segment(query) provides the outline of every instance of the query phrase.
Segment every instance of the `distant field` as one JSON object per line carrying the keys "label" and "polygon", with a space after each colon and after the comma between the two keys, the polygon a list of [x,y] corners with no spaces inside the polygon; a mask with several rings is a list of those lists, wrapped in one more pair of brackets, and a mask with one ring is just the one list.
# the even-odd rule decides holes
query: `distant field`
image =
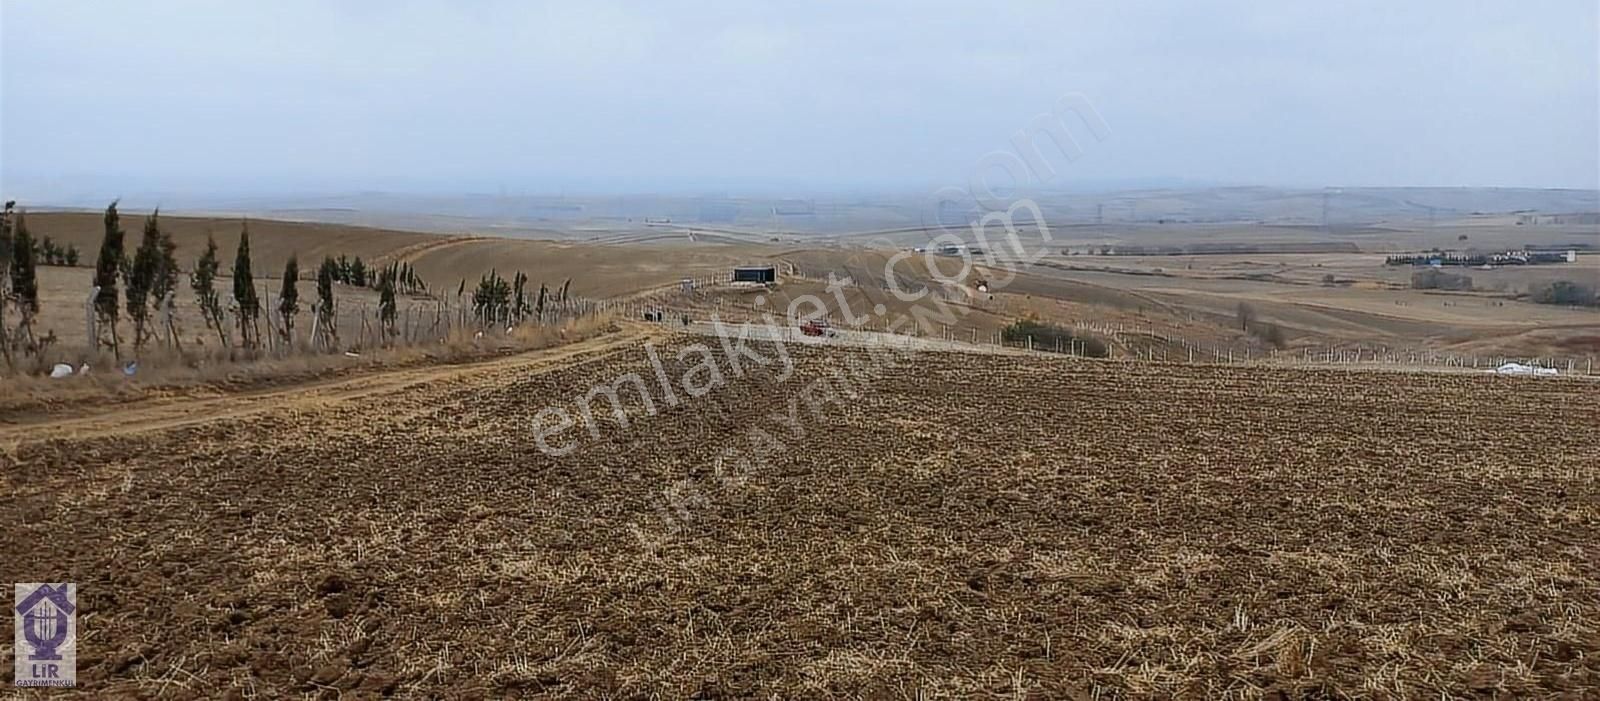
{"label": "distant field", "polygon": [[[611,246],[461,235],[447,236],[332,224],[249,220],[253,262],[257,277],[277,277],[289,255],[298,255],[303,271],[314,269],[324,256],[360,256],[368,263],[409,262],[436,289],[448,288],[452,295],[464,277],[472,284],[492,268],[509,277],[517,271],[526,272],[535,283],[543,282],[556,286],[571,276],[574,293],[597,297],[617,296],[672,282],[683,276],[723,269],[734,262],[764,257],[761,247],[725,251],[646,246]],[[163,230],[172,233],[180,262],[187,270],[202,252],[208,233],[216,238],[225,271],[231,264],[244,220],[162,215],[159,220]],[[92,267],[104,230],[101,214],[69,213],[38,213],[26,215],[29,228],[37,238],[47,235],[60,244],[77,245],[84,265]],[[121,225],[129,240],[124,244],[129,252],[137,246],[145,217],[144,213],[122,212]]]}
{"label": "distant field", "polygon": [[[202,253],[208,234],[214,236],[226,268],[231,263],[242,226],[247,222],[251,233],[252,259],[258,270],[276,275],[291,254],[299,257],[303,268],[318,262],[325,256],[347,255],[372,260],[399,249],[445,240],[444,236],[331,224],[161,215],[159,220],[161,228],[172,235],[180,262],[187,267]],[[35,237],[49,236],[59,244],[75,244],[82,254],[83,265],[92,266],[104,232],[102,213],[44,213],[26,214],[27,225]],[[121,227],[127,234],[126,250],[130,253],[138,244],[147,213],[122,211],[120,215]]]}
{"label": "distant field", "polygon": [[[1385,255],[1380,253],[1313,253],[1309,254],[1260,254],[1119,256],[1077,255],[1048,258],[1050,265],[1078,269],[1107,269],[1201,279],[1251,279],[1320,285],[1328,275],[1340,282],[1379,282],[1402,287],[1409,286],[1415,267],[1384,265]],[[1579,256],[1576,263],[1517,266],[1498,266],[1488,270],[1477,268],[1449,268],[1445,271],[1470,276],[1477,288],[1491,291],[1524,292],[1557,279],[1600,284],[1600,253]]]}
{"label": "distant field", "polygon": [[[829,275],[856,283],[845,291],[853,316],[883,304],[886,312],[870,322],[880,325],[921,305],[891,296],[885,271],[892,261],[895,283],[907,294],[935,288],[940,299],[959,307],[954,318],[938,312],[933,323],[963,333],[991,333],[1028,313],[1067,323],[1108,323],[1142,327],[1195,342],[1241,348],[1261,343],[1239,328],[1235,312],[1240,304],[1250,304],[1262,320],[1280,326],[1291,346],[1315,347],[1347,343],[1403,348],[1459,348],[1492,355],[1600,356],[1600,312],[1543,306],[1505,298],[1560,278],[1600,285],[1600,255],[1582,255],[1577,264],[1457,271],[1471,276],[1483,294],[1437,294],[1407,289],[1412,269],[1384,267],[1380,253],[1324,253],[1157,256],[1066,255],[1066,237],[1050,242],[1038,264],[1012,275],[981,257],[965,272],[960,257],[934,256],[933,267],[961,284],[938,285],[924,256],[901,249],[766,240],[762,237],[703,228],[695,234],[662,226],[610,237],[611,243],[533,240],[466,234],[447,236],[338,225],[255,220],[250,223],[256,276],[274,297],[283,260],[298,254],[307,277],[323,255],[361,256],[367,263],[407,262],[449,303],[465,281],[468,291],[491,269],[507,277],[525,271],[534,290],[572,280],[572,295],[610,299],[675,288],[678,279],[724,273],[739,263],[774,263],[787,281],[768,299],[768,309],[781,313],[803,295],[817,295],[839,319],[838,301],[823,288]],[[1315,226],[1121,225],[1070,228],[1074,241],[1098,231],[1111,239],[1142,242],[1285,240],[1345,242],[1369,235],[1412,249],[1434,237],[1456,237],[1449,229],[1324,232]],[[42,275],[44,303],[40,330],[54,330],[67,346],[81,343],[89,271],[47,268]],[[162,216],[162,227],[175,235],[181,265],[191,267],[208,233],[215,235],[227,271],[241,223],[232,219]],[[100,214],[40,213],[27,216],[32,231],[78,247],[86,265],[91,263],[103,230]],[[1475,226],[1472,242],[1514,238],[1533,229],[1559,237],[1574,233],[1556,226],[1516,227],[1504,224]],[[186,285],[179,294],[179,317],[187,338],[206,341]],[[929,232],[904,230],[892,235],[859,238],[855,243],[904,239],[922,246]],[[144,215],[128,211],[122,218],[130,249],[136,246]],[[340,290],[353,311],[374,298],[365,290]],[[977,292],[979,281],[991,282],[991,292]],[[407,303],[431,308],[435,302],[415,299]]]}

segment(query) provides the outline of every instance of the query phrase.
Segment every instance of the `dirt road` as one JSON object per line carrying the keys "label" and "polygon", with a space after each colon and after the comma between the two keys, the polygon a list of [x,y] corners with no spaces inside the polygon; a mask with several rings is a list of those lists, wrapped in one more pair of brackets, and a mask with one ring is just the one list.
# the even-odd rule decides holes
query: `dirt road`
{"label": "dirt road", "polygon": [[267,412],[299,412],[401,393],[415,386],[442,382],[511,367],[538,368],[575,362],[590,356],[601,355],[639,343],[648,336],[644,329],[633,327],[624,332],[591,339],[554,349],[538,350],[506,357],[455,365],[438,365],[365,373],[339,379],[295,384],[291,386],[233,393],[222,396],[160,398],[108,407],[83,407],[75,411],[17,417],[0,426],[0,449],[31,441],[83,439],[116,434],[170,429],[226,419],[241,419]]}

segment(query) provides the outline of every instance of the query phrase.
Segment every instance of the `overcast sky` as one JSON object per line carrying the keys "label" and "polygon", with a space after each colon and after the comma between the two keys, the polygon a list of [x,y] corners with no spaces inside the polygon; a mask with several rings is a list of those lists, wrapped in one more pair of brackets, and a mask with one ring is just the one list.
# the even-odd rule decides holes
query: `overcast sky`
{"label": "overcast sky", "polygon": [[4,0],[1,4],[0,183],[11,194],[45,183],[73,182],[216,190],[431,189],[442,191],[643,190],[691,185],[779,182],[819,187],[962,185],[986,153],[1006,148],[1011,135],[1068,93],[1086,96],[1111,130],[1103,142],[1072,121],[1085,155],[1058,170],[1057,184],[1176,177],[1202,183],[1289,185],[1481,185],[1594,188],[1600,185],[1600,29],[1595,0],[1304,2],[699,2],[126,2]]}

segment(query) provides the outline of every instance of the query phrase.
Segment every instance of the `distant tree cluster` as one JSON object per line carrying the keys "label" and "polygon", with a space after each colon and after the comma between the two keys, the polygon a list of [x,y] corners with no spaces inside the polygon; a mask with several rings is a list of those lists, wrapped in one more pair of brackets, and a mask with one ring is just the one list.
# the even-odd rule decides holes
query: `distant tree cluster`
{"label": "distant tree cluster", "polygon": [[[498,275],[497,271],[493,270],[484,275],[473,292],[471,300],[474,316],[482,322],[499,322],[520,323],[530,318],[543,319],[547,305],[567,302],[571,279],[566,279],[560,287],[553,291],[544,284],[540,285],[536,297],[528,288],[530,278],[520,271],[509,281]],[[458,289],[458,297],[464,294],[467,285],[464,279]]]}
{"label": "distant tree cluster", "polygon": [[1576,306],[1600,306],[1600,298],[1593,287],[1572,281],[1562,280],[1547,284],[1532,291],[1531,298],[1536,303],[1557,305]]}
{"label": "distant tree cluster", "polygon": [[[513,287],[503,278],[492,268],[489,273],[482,277],[472,299],[474,314],[480,319],[487,321],[497,321],[510,316]],[[521,277],[519,272],[519,282]]]}
{"label": "distant tree cluster", "polygon": [[1414,272],[1411,279],[1411,285],[1413,289],[1435,289],[1455,291],[1469,291],[1475,288],[1471,277],[1467,275],[1448,273],[1438,269],[1430,268]]}
{"label": "distant tree cluster", "polygon": [[350,261],[345,255],[341,255],[334,260],[332,269],[333,281],[342,284],[363,287],[368,286],[368,269],[359,256]]}
{"label": "distant tree cluster", "polygon": [[78,265],[81,256],[75,245],[71,244],[64,246],[58,245],[47,235],[34,242],[34,254],[38,265],[74,267]]}
{"label": "distant tree cluster", "polygon": [[1017,345],[1031,343],[1035,350],[1054,351],[1059,347],[1061,352],[1093,357],[1109,357],[1109,349],[1103,341],[1092,336],[1075,333],[1071,330],[1057,325],[1031,318],[1018,320],[1003,328],[1001,334],[1003,340],[1008,344]]}
{"label": "distant tree cluster", "polygon": [[381,292],[383,282],[387,279],[398,294],[425,294],[428,288],[425,282],[408,262],[395,262],[381,269],[365,262],[358,256],[352,259],[341,255],[324,262],[331,276],[331,281],[341,284],[360,287],[367,287]]}

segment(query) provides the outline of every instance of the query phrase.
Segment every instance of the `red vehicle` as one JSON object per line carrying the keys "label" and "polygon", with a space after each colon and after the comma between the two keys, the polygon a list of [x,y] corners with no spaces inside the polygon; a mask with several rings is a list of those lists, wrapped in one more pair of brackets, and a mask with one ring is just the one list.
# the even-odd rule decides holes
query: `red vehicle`
{"label": "red vehicle", "polygon": [[802,323],[800,328],[804,336],[831,337],[835,335],[835,332],[826,320],[809,320]]}

